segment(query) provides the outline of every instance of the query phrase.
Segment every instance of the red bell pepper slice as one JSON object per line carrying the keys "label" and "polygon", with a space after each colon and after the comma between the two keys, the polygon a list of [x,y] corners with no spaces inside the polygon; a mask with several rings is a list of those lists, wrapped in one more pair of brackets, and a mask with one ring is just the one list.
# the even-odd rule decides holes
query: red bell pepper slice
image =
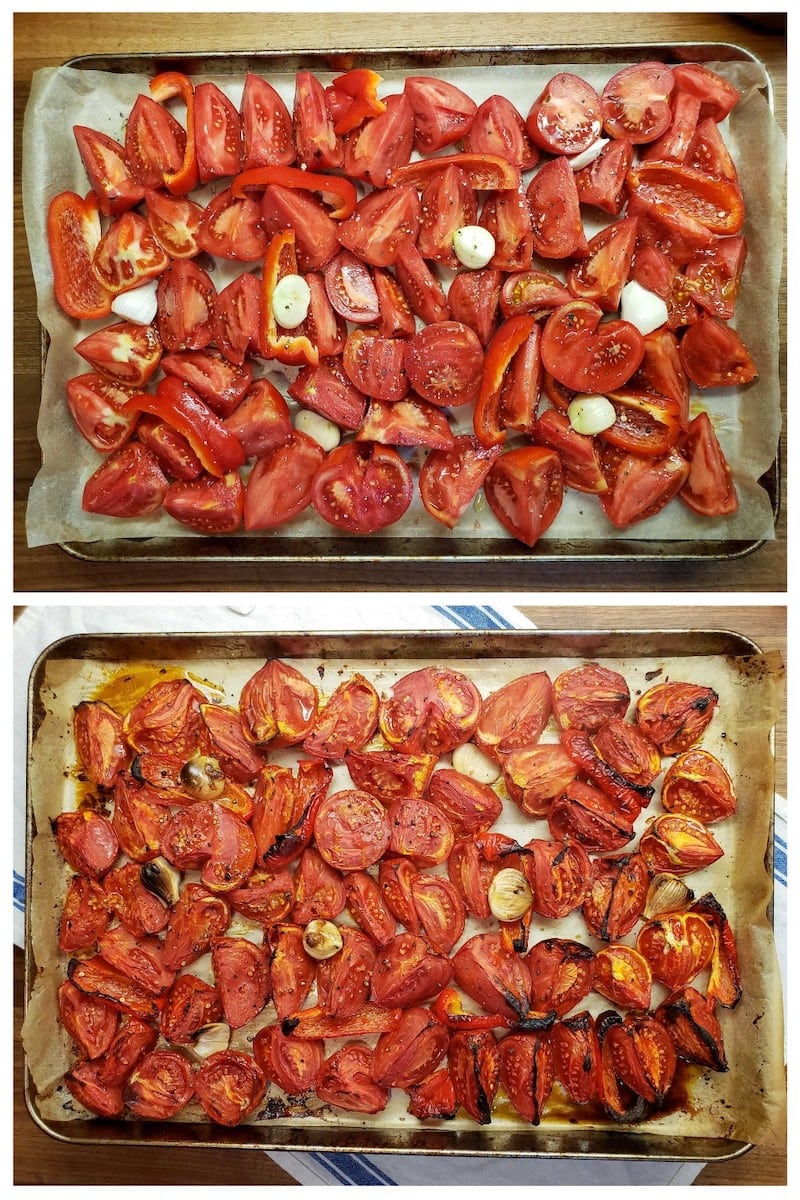
{"label": "red bell pepper slice", "polygon": [[103,317],[110,313],[113,297],[95,274],[92,267],[93,256],[101,238],[101,225],[97,198],[92,191],[84,198],[72,191],[64,191],[53,198],[48,209],[47,224],[47,235],[52,266],[55,297],[61,309],[68,315],[79,320]]}
{"label": "red bell pepper slice", "polygon": [[487,346],[480,392],[476,403],[474,415],[474,432],[483,446],[490,447],[500,444],[505,440],[505,430],[502,423],[501,411],[502,387],[506,371],[514,355],[529,337],[535,323],[535,315],[526,313],[512,317],[501,325]]}
{"label": "red bell pepper slice", "polygon": [[236,470],[245,463],[245,454],[240,442],[202,400],[175,375],[167,375],[159,382],[155,394],[139,392],[122,407],[124,412],[147,412],[161,419],[184,436],[208,473],[219,477]]}
{"label": "red bell pepper slice", "polygon": [[518,190],[521,178],[519,168],[507,158],[494,154],[470,152],[460,152],[448,155],[433,156],[390,169],[386,181],[388,186],[410,185],[419,187],[425,184],[432,175],[453,165],[465,173],[470,184],[475,190]]}
{"label": "red bell pepper slice", "polygon": [[364,68],[354,68],[335,78],[326,90],[328,104],[334,123],[334,132],[338,135],[346,134],[359,127],[367,118],[375,116],[385,111],[387,105],[377,96],[377,89],[382,80],[381,76],[374,71]]}
{"label": "red bell pepper slice", "polygon": [[323,202],[331,208],[330,217],[341,221],[351,215],[355,208],[358,198],[357,190],[350,180],[344,177],[311,172],[297,167],[272,165],[245,170],[234,178],[230,188],[235,197],[240,197],[252,189],[261,189],[273,184],[292,189],[303,189],[321,194]]}
{"label": "red bell pepper slice", "polygon": [[158,75],[150,81],[150,93],[159,104],[179,95],[186,105],[186,139],[183,164],[177,172],[164,174],[164,184],[170,193],[176,195],[186,195],[197,187],[199,180],[199,173],[197,164],[194,125],[194,87],[186,75],[175,71],[168,71]]}
{"label": "red bell pepper slice", "polygon": [[498,1028],[506,1028],[510,1026],[510,1019],[497,1013],[485,1014],[470,1013],[464,1010],[460,994],[455,989],[446,987],[441,990],[431,1005],[431,1010],[439,1022],[452,1029],[484,1030]]}
{"label": "red bell pepper slice", "polygon": [[275,234],[269,243],[262,273],[262,326],[260,343],[262,352],[266,358],[274,358],[287,365],[317,365],[319,361],[318,349],[303,331],[301,325],[297,331],[281,331],[273,313],[272,300],[275,288],[280,279],[289,274],[297,274],[298,270],[295,249],[295,231],[287,228]]}

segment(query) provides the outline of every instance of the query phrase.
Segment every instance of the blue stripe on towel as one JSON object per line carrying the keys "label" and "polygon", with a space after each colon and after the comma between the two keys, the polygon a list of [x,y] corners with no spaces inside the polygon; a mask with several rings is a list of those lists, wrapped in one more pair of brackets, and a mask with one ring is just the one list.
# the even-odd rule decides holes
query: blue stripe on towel
{"label": "blue stripe on towel", "polygon": [[19,911],[24,912],[25,908],[25,879],[15,869],[13,872],[13,903],[15,908]]}
{"label": "blue stripe on towel", "polygon": [[341,1183],[354,1186],[396,1185],[394,1180],[363,1156],[354,1154],[336,1152],[330,1153],[314,1153],[309,1155]]}
{"label": "blue stripe on towel", "polygon": [[501,628],[510,629],[514,626],[493,608],[489,606],[459,605],[446,606],[442,605],[433,605],[434,610],[460,628],[469,629],[492,629]]}
{"label": "blue stripe on towel", "polygon": [[787,885],[787,846],[785,841],[781,837],[776,834],[774,838],[773,871],[775,880],[785,886]]}

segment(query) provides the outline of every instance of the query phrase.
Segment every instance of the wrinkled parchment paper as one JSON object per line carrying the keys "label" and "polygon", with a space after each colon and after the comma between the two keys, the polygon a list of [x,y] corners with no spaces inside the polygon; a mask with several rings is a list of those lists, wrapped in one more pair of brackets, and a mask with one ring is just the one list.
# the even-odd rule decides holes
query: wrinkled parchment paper
{"label": "wrinkled parchment paper", "polygon": [[[740,502],[739,512],[730,518],[702,519],[680,503],[672,503],[659,515],[622,532],[614,529],[593,497],[567,490],[564,505],[543,541],[565,539],[588,543],[601,539],[756,541],[775,536],[771,500],[758,481],[775,461],[781,425],[778,312],[778,297],[784,241],[783,219],[784,140],[762,91],[768,79],[757,62],[709,63],[738,87],[743,98],[722,129],[739,169],[748,214],[745,230],[749,251],[735,322],[759,369],[759,380],[744,389],[718,389],[693,396],[693,410],[707,408],[733,472]],[[27,536],[30,547],[57,542],[87,542],[125,537],[197,537],[163,512],[137,521],[82,514],[80,504],[84,483],[102,460],[74,428],[65,400],[65,382],[89,368],[72,348],[93,326],[68,319],[55,305],[45,227],[47,204],[63,189],[86,193],[88,185],[71,131],[73,124],[84,124],[120,139],[136,94],[148,91],[148,77],[63,67],[35,72],[24,126],[23,167],[24,214],[37,293],[39,319],[51,338],[43,384],[38,430],[43,462],[28,497]],[[555,70],[574,70],[599,89],[623,63],[599,65],[436,68],[434,73],[459,85],[478,102],[497,91],[509,97],[524,115]],[[380,535],[391,538],[433,536],[458,541],[470,538],[509,537],[480,498],[452,532],[427,514],[415,489],[415,499],[403,518]],[[309,510],[274,533],[261,531],[253,536],[269,541],[273,536],[348,540]],[[269,79],[292,108],[295,75],[270,74]],[[208,74],[237,104],[241,101],[242,79]],[[386,71],[379,94],[383,96],[402,89],[403,73]],[[470,407],[452,412],[455,432],[472,432]],[[232,277],[230,264],[219,262],[213,276],[218,290]],[[285,391],[288,373],[267,363],[262,369]],[[585,217],[588,236],[601,227]]]}
{"label": "wrinkled parchment paper", "polygon": [[[700,744],[718,757],[732,776],[738,796],[737,815],[712,827],[725,852],[718,862],[685,878],[696,897],[712,891],[726,912],[737,940],[744,996],[734,1010],[718,1009],[729,1063],[728,1073],[692,1070],[687,1110],[654,1115],[634,1129],[659,1136],[702,1137],[769,1143],[783,1137],[785,1098],[781,986],[770,918],[772,880],[765,860],[770,846],[774,783],[771,742],[782,664],[771,657],[612,658],[596,660],[624,673],[633,701],[655,681],[680,680],[712,686],[721,698],[718,709]],[[49,824],[60,811],[76,807],[76,763],[71,731],[71,709],[81,698],[102,697],[104,687],[134,667],[141,693],[155,678],[183,674],[218,702],[237,704],[243,683],[263,664],[263,659],[204,659],[202,654],[189,665],[167,661],[150,666],[144,657],[132,665],[75,660],[47,660],[35,703],[45,713],[30,749],[29,798],[37,834],[32,845],[31,925],[29,943],[35,962],[35,982],[23,1033],[36,1104],[44,1120],[88,1119],[60,1082],[71,1061],[71,1047],[57,1020],[56,993],[66,969],[66,957],[57,950],[57,928],[67,875]],[[365,657],[355,649],[347,661],[287,659],[318,686],[324,700],[344,675],[361,670],[383,694],[397,678],[425,664],[413,659],[378,660]],[[313,1097],[280,1122],[398,1130],[420,1127],[406,1114],[406,1095],[395,1092],[385,1112],[375,1119],[320,1106]],[[447,664],[468,673],[485,696],[514,676],[545,669],[552,679],[579,660],[572,658],[458,660],[443,653]],[[550,836],[545,820],[524,817],[500,784],[494,785],[505,804],[495,828],[524,840]],[[576,938],[597,948],[578,913],[559,922],[537,917],[530,932],[529,945],[549,936]],[[275,1020],[273,1005],[234,1035],[234,1046],[246,1049],[258,1028]],[[547,1132],[576,1128],[557,1099],[557,1086],[552,1107],[541,1128]],[[499,1102],[490,1132],[524,1126]],[[266,1100],[272,1099],[269,1118],[263,1109],[250,1120],[258,1124],[274,1121],[275,1097],[286,1098],[271,1084]],[[235,916],[235,931],[262,940],[261,928]],[[352,785],[345,769],[336,766],[330,792]],[[212,980],[209,954],[186,969]],[[592,994],[580,1005],[598,1013],[610,1004]],[[661,811],[657,794],[637,825],[637,835],[649,817]],[[270,760],[296,763],[295,750],[272,752]],[[206,1120],[201,1110],[191,1105],[178,1120]],[[446,1124],[446,1131],[476,1127],[463,1117]],[[559,736],[552,718],[541,740],[555,742]],[[608,1127],[580,1117],[581,1130]],[[652,1007],[667,993],[654,983]],[[478,928],[468,923],[464,940]],[[635,931],[623,940],[635,942]]]}

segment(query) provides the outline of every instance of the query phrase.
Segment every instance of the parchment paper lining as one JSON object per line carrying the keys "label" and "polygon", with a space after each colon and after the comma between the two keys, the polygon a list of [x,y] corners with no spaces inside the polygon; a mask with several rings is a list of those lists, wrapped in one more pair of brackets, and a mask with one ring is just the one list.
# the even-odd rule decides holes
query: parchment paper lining
{"label": "parchment paper lining", "polygon": [[[678,502],[631,530],[617,531],[608,523],[595,499],[568,490],[562,510],[543,540],[566,539],[579,542],[633,536],[643,540],[751,541],[775,537],[771,499],[758,482],[775,461],[781,425],[777,304],[784,243],[783,212],[784,140],[761,90],[768,81],[761,65],[748,61],[708,64],[735,83],[744,97],[722,129],[739,169],[748,215],[745,231],[750,249],[735,321],[760,371],[759,379],[744,389],[723,389],[694,394],[693,407],[708,409],[733,471],[740,502],[739,512],[730,518],[703,520]],[[85,482],[101,458],[75,430],[64,398],[65,381],[88,368],[72,348],[94,325],[69,320],[52,300],[52,276],[45,229],[46,209],[53,196],[68,188],[85,194],[89,187],[71,132],[73,124],[85,124],[119,138],[136,94],[147,91],[148,77],[61,67],[35,72],[25,119],[23,147],[23,202],[40,320],[50,337],[38,425],[43,464],[28,495],[27,536],[30,547],[57,542],[87,542],[125,537],[197,537],[163,512],[139,521],[84,515],[79,504]],[[622,64],[599,64],[437,68],[436,73],[460,85],[478,102],[496,91],[508,96],[523,114],[555,70],[573,70],[600,88]],[[508,536],[484,504],[467,512],[452,532],[426,514],[415,488],[415,498],[405,516],[381,535],[391,538],[433,536],[454,540]],[[276,532],[281,537],[346,537],[308,511]],[[295,76],[275,74],[269,77],[291,108]],[[218,262],[214,277],[218,290],[243,267]],[[230,96],[238,105],[242,81],[209,74]],[[387,70],[380,89],[383,96],[400,89],[404,74]],[[453,412],[455,431],[471,431],[471,412],[464,408]],[[285,391],[287,374],[267,363],[262,369]],[[587,235],[601,227],[586,215]]]}
{"label": "parchment paper lining", "polygon": [[[598,659],[626,675],[633,700],[657,678],[701,682],[717,690],[721,704],[701,744],[718,757],[732,775],[739,796],[736,817],[715,825],[713,832],[726,851],[720,862],[686,879],[697,897],[711,890],[726,910],[737,939],[744,994],[735,1010],[719,1010],[730,1067],[728,1073],[703,1072],[691,1082],[689,1110],[653,1117],[635,1129],[661,1136],[709,1137],[767,1143],[782,1136],[785,1101],[781,988],[770,919],[771,881],[765,862],[770,843],[774,783],[771,732],[775,719],[776,681],[783,667],[770,656],[744,659],[722,657]],[[71,710],[78,700],[94,695],[119,668],[115,664],[56,659],[47,663],[39,699],[45,713],[32,747],[29,792],[37,834],[33,843],[30,938],[37,967],[22,1037],[43,1120],[87,1119],[87,1115],[58,1083],[71,1062],[72,1049],[57,1021],[56,993],[66,969],[66,958],[57,948],[57,925],[68,874],[55,847],[50,822],[60,811],[76,807],[75,758],[71,732]],[[411,659],[392,662],[355,661],[289,660],[328,694],[344,673],[361,670],[384,692],[398,676],[423,664]],[[219,661],[193,661],[186,675],[200,688],[210,685],[212,698],[236,704],[242,685],[264,660]],[[467,672],[485,696],[511,677],[533,670],[547,670],[552,679],[576,659],[447,661]],[[397,1092],[384,1113],[367,1121],[355,1114],[325,1109],[312,1116],[313,1101],[301,1113],[302,1122],[401,1130],[417,1124],[405,1113],[406,1098]],[[526,839],[549,836],[545,822],[522,817],[499,784],[505,811],[495,828]],[[531,931],[530,944],[546,936],[575,937],[595,946],[579,916],[556,922],[539,919]],[[260,1017],[235,1035],[235,1043],[245,1048],[257,1029],[275,1018],[271,1004]],[[575,1129],[562,1116],[545,1117],[544,1130]],[[237,929],[261,941],[260,929],[237,917]],[[350,785],[348,774],[338,767],[330,790]],[[503,1128],[521,1126],[501,1110],[493,1120]],[[590,996],[585,1004],[597,1013],[609,1005],[600,996]],[[637,830],[661,808],[657,796],[640,820]],[[190,1107],[180,1119],[205,1121],[201,1110]],[[207,957],[186,969],[200,974],[210,969]],[[294,750],[270,755],[276,761],[295,761]],[[474,1128],[466,1119],[447,1123],[447,1129]],[[542,739],[558,739],[552,720]],[[666,993],[655,984],[652,1006]],[[163,663],[159,666],[180,669],[181,663]],[[260,1124],[263,1112],[250,1120]]]}

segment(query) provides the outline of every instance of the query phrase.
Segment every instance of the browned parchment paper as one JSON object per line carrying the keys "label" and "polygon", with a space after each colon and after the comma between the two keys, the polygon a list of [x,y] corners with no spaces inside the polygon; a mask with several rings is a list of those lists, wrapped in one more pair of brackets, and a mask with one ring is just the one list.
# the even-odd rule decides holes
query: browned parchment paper
{"label": "browned parchment paper", "polygon": [[[707,408],[732,469],[740,502],[739,512],[728,518],[702,519],[678,502],[631,530],[617,531],[606,519],[595,499],[568,490],[562,510],[542,541],[561,539],[590,543],[599,539],[751,541],[775,536],[771,501],[758,481],[776,460],[781,423],[779,366],[778,293],[785,240],[783,198],[785,142],[762,91],[768,80],[761,64],[745,61],[708,64],[737,85],[743,98],[722,128],[739,170],[748,215],[745,230],[749,251],[735,322],[760,370],[759,380],[743,389],[719,389],[693,395],[693,411]],[[24,214],[37,293],[39,318],[50,337],[38,426],[43,462],[29,495],[26,533],[30,547],[59,542],[87,542],[125,537],[197,537],[163,512],[141,520],[122,520],[81,513],[80,499],[85,481],[102,460],[73,427],[63,394],[67,379],[88,369],[72,348],[93,326],[70,320],[55,306],[45,228],[46,209],[53,196],[68,188],[84,193],[89,189],[71,131],[73,124],[85,124],[119,138],[136,94],[147,91],[148,77],[63,67],[35,72],[25,121],[23,151]],[[524,115],[548,79],[558,70],[575,70],[600,89],[621,63],[437,68],[436,73],[462,87],[478,102],[498,91],[509,97]],[[451,532],[427,514],[415,489],[415,498],[405,516],[381,535],[394,538],[436,537],[454,539],[508,537],[485,504],[477,503]],[[276,532],[282,537],[341,537],[309,510]],[[292,109],[294,75],[275,73],[268,77]],[[237,103],[241,99],[242,79],[208,74]],[[403,73],[387,70],[380,91],[384,96],[402,88]],[[471,405],[452,413],[455,432],[471,431]],[[290,371],[268,363],[262,368],[284,393]],[[230,264],[217,262],[214,277],[218,290],[232,277]],[[585,216],[588,236],[601,226]],[[268,541],[274,534],[262,531],[257,536]]]}
{"label": "browned parchment paper", "polygon": [[[726,854],[718,863],[686,878],[696,897],[712,891],[726,911],[738,941],[744,996],[734,1010],[719,1010],[729,1062],[728,1073],[701,1072],[692,1079],[687,1111],[656,1115],[634,1129],[659,1136],[706,1137],[766,1143],[781,1139],[786,1115],[781,986],[770,918],[772,880],[765,859],[769,854],[774,793],[774,767],[771,743],[782,664],[769,656],[750,657],[624,658],[597,659],[622,672],[630,684],[632,701],[657,678],[696,682],[713,687],[720,696],[719,708],[701,744],[720,759],[733,778],[739,798],[736,816],[712,827]],[[59,1082],[71,1061],[71,1047],[57,1021],[56,992],[67,965],[57,946],[57,927],[67,874],[54,845],[50,822],[61,810],[74,808],[76,762],[71,733],[71,709],[80,699],[93,696],[117,670],[117,664],[53,659],[47,663],[38,697],[44,716],[30,749],[29,794],[36,834],[33,841],[29,952],[33,955],[33,988],[22,1033],[38,1108],[44,1120],[88,1119]],[[361,657],[355,647],[353,656],[342,662],[305,658],[287,659],[319,686],[324,698],[345,673],[361,670],[382,693],[405,672],[424,664],[416,660],[378,661]],[[262,658],[228,662],[216,657],[192,662],[186,676],[221,702],[237,703],[243,683],[264,663]],[[545,669],[552,678],[579,659],[553,658],[446,661],[471,676],[484,696],[515,675]],[[297,1117],[280,1118],[281,1125],[297,1120],[336,1126],[404,1130],[417,1123],[405,1113],[406,1096],[397,1092],[379,1119],[307,1105]],[[495,785],[505,804],[496,828],[524,840],[549,835],[545,821],[525,818],[507,796],[501,783]],[[557,922],[538,918],[530,933],[530,945],[546,936],[573,937],[593,944],[579,915]],[[270,1005],[253,1023],[236,1032],[234,1044],[245,1048],[257,1029],[275,1019]],[[563,1116],[545,1115],[544,1131],[574,1128]],[[237,931],[261,941],[261,928],[235,917]],[[520,1128],[507,1113],[497,1112],[493,1127]],[[597,1013],[609,1006],[600,996],[589,996],[585,1004]],[[347,774],[337,767],[330,790],[349,785]],[[275,761],[295,762],[294,750],[272,753]],[[476,1128],[466,1118],[447,1123],[447,1129]],[[197,974],[210,971],[208,957],[187,969]],[[657,795],[636,829],[660,809]],[[206,1120],[200,1110],[192,1107],[180,1119]],[[558,739],[552,719],[542,740]],[[653,1007],[665,993],[654,985]],[[180,662],[159,664],[183,672]],[[583,1120],[581,1128],[605,1128]]]}

